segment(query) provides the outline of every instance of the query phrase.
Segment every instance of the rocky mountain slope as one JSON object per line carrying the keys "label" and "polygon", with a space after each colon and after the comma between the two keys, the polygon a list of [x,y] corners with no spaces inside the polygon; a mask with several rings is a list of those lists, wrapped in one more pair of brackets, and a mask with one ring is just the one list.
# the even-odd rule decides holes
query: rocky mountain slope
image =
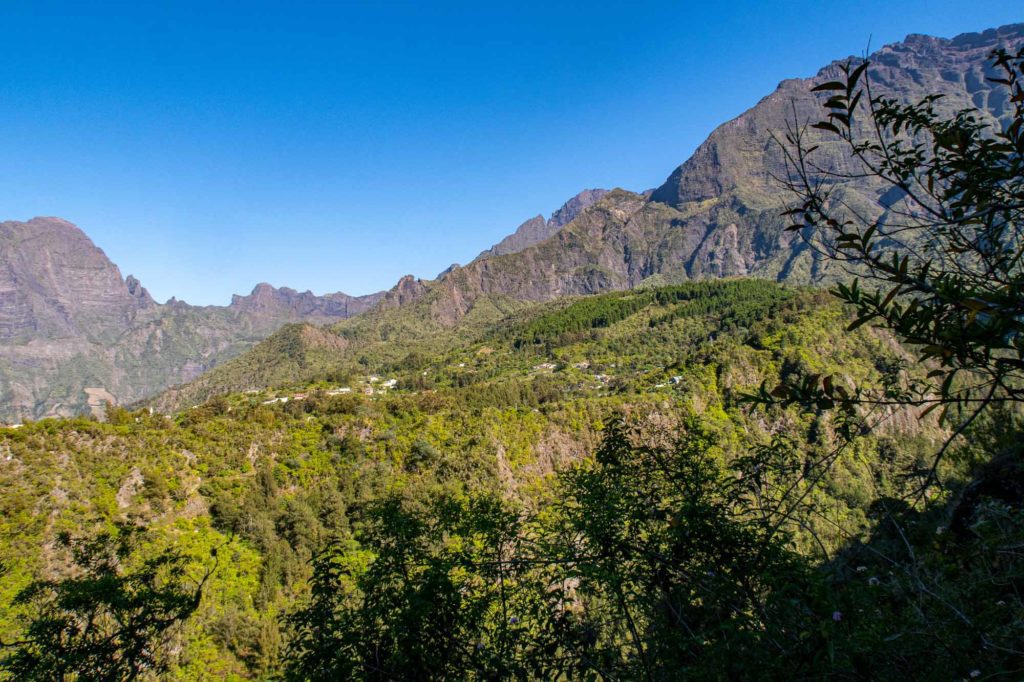
{"label": "rocky mountain slope", "polygon": [[[696,278],[750,276],[799,283],[827,280],[831,274],[794,232],[787,232],[780,214],[789,200],[776,179],[784,173],[783,153],[772,137],[783,133],[789,121],[804,124],[820,121],[822,97],[810,92],[814,84],[837,78],[847,57],[823,68],[812,78],[786,80],[751,109],[716,129],[706,141],[653,192],[638,194],[618,189],[597,196],[585,193],[566,205],[574,217],[558,230],[539,216],[466,266],[453,266],[432,282],[407,276],[385,295],[369,320],[341,324],[334,331],[370,344],[384,340],[396,329],[436,332],[438,326],[453,328],[480,305],[493,306],[495,301],[541,302],[557,298]],[[1024,44],[1024,23],[978,33],[965,34],[949,39],[911,34],[905,41],[883,47],[870,57],[874,92],[912,102],[932,93],[944,95],[939,104],[946,112],[977,106],[995,122],[1008,112],[1009,103],[986,77],[991,74],[987,56],[998,46],[1017,49]],[[202,399],[214,388],[231,388],[235,377],[246,377],[246,387],[255,380],[245,357],[230,367],[174,392],[175,399],[157,401],[164,408],[180,407],[183,400]],[[843,200],[875,211],[882,206],[883,188],[866,180],[848,189]],[[836,143],[822,139],[810,130],[809,144],[819,144],[818,160],[826,170],[848,168],[850,161]],[[258,376],[280,378],[283,374],[265,369]]]}
{"label": "rocky mountain slope", "polygon": [[609,192],[602,189],[587,189],[572,197],[548,218],[538,215],[521,224],[516,230],[486,251],[482,252],[478,259],[517,253],[554,235],[563,227],[574,220],[583,210],[593,205]]}
{"label": "rocky mountain slope", "polygon": [[324,325],[370,309],[382,294],[354,297],[338,293],[321,297],[260,283],[249,296],[236,296],[228,306],[195,307],[173,299],[164,305],[156,303],[135,277],[124,279],[116,266],[74,224],[56,218],[36,218],[27,222],[0,222],[0,421],[8,422],[100,410],[105,402],[131,402],[174,384],[189,381],[221,361],[237,355],[288,322],[307,321]]}
{"label": "rocky mountain slope", "polygon": [[[814,84],[838,78],[842,59],[827,66],[811,79],[788,79],[750,110],[721,126],[648,197],[618,190],[605,195],[550,238],[512,254],[494,254],[448,273],[432,286],[443,291],[445,313],[456,317],[478,293],[496,293],[528,300],[545,300],[559,296],[633,287],[654,276],[672,279],[752,275],[803,283],[828,277],[796,234],[786,232],[779,214],[789,200],[776,178],[786,175],[782,152],[772,135],[782,136],[789,121],[805,124],[821,119],[823,96],[809,92]],[[947,112],[976,106],[994,121],[1010,112],[1002,89],[985,78],[991,74],[987,56],[995,46],[1017,49],[1024,44],[1024,23],[949,39],[911,35],[905,41],[880,49],[870,57],[874,92],[912,102],[931,94],[943,94],[939,107]],[[820,144],[816,159],[828,170],[849,168],[850,160],[839,145],[810,131],[809,144]],[[848,203],[880,208],[883,188],[864,180],[845,197]]]}
{"label": "rocky mountain slope", "polygon": [[[551,236],[521,249],[492,249],[465,267],[453,267],[432,283],[405,279],[383,299],[382,308],[405,304],[414,297],[430,297],[432,316],[455,323],[480,295],[498,295],[531,301],[633,287],[649,281],[749,275],[800,283],[819,281],[830,276],[797,234],[786,232],[780,213],[790,200],[776,179],[785,174],[782,150],[772,138],[783,134],[788,122],[808,123],[820,120],[822,96],[811,93],[812,85],[837,78],[844,59],[826,66],[810,79],[788,79],[751,109],[716,129],[703,144],[654,191],[642,195],[620,190],[606,193]],[[883,47],[871,56],[874,92],[913,102],[930,94],[941,94],[940,109],[948,112],[975,106],[994,121],[1009,113],[1009,105],[1000,89],[985,78],[991,73],[987,57],[996,46],[1018,49],[1024,42],[1024,23],[946,39],[911,34],[904,42]],[[848,168],[850,163],[841,146],[809,129],[808,144],[818,144],[817,161],[827,170]],[[883,188],[866,180],[846,190],[845,201],[872,210],[881,209]],[[525,234],[540,235],[538,219],[521,229]]]}

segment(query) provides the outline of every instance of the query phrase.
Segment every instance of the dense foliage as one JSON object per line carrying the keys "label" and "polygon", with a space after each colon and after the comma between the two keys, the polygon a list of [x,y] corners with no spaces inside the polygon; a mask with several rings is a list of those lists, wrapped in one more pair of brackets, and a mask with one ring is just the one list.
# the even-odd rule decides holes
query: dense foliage
{"label": "dense foliage", "polygon": [[25,607],[30,616],[20,641],[5,644],[14,651],[0,661],[0,669],[16,679],[50,679],[132,680],[149,673],[165,672],[167,668],[161,645],[169,629],[182,623],[198,608],[204,584],[212,570],[190,583],[186,575],[182,557],[170,549],[141,560],[140,565],[126,570],[123,566],[137,549],[139,529],[121,524],[114,533],[101,533],[94,538],[77,539],[61,533],[58,543],[70,551],[73,567],[81,573],[65,579],[42,579],[31,582],[16,595],[15,603]]}
{"label": "dense foliage", "polygon": [[[192,577],[204,574],[214,547],[222,560],[205,585],[201,603],[188,622],[167,632],[169,676],[272,677],[291,669],[298,678],[317,669],[366,671],[368,651],[378,667],[424,665],[421,652],[441,646],[437,641],[409,639],[403,633],[448,637],[450,659],[486,675],[550,675],[556,664],[570,676],[588,670],[587,659],[612,656],[607,634],[592,642],[602,650],[564,652],[566,635],[590,643],[585,626],[541,616],[559,611],[552,584],[572,585],[580,577],[554,569],[583,570],[561,539],[574,495],[554,474],[598,451],[606,426],[625,416],[643,432],[671,432],[680,411],[694,415],[721,455],[716,465],[727,471],[777,431],[789,433],[804,457],[817,460],[831,448],[829,417],[776,407],[762,415],[736,403],[743,393],[798,371],[843,372],[863,385],[879,383],[901,355],[885,338],[864,330],[840,339],[847,316],[820,295],[757,281],[739,280],[608,295],[645,301],[631,316],[602,327],[528,343],[535,320],[576,319],[592,305],[584,298],[521,311],[487,330],[436,351],[415,341],[376,356],[369,344],[366,363],[345,370],[351,393],[340,393],[334,381],[215,398],[174,417],[112,409],[105,424],[87,420],[43,421],[1,433],[2,551],[10,564],[0,583],[0,639],[17,642],[33,610],[13,597],[36,579],[62,579],[71,564],[45,549],[62,531],[88,536],[119,520],[148,526],[147,539],[138,550],[140,561],[173,547]],[[899,487],[898,467],[925,456],[939,435],[897,416],[891,433],[863,438],[828,472],[829,487],[810,494],[824,519],[808,514],[800,519],[832,554],[846,542],[844,534],[867,526],[870,501]],[[446,617],[450,630],[439,628],[433,607],[447,596],[459,600]],[[810,533],[792,538],[798,551],[822,554]],[[330,613],[339,630],[315,626],[315,613]],[[500,550],[493,537],[500,531],[516,537]],[[508,609],[516,624],[497,617],[501,603]]]}
{"label": "dense foliage", "polygon": [[[926,381],[908,383],[899,394],[854,393],[815,381],[794,390],[780,385],[776,395],[791,399],[836,400],[846,405],[887,402],[953,410],[957,435],[994,403],[1024,401],[1024,191],[1024,51],[993,51],[990,80],[1002,88],[1001,97],[1010,104],[1002,121],[975,109],[965,109],[950,117],[938,112],[939,95],[908,103],[873,93],[868,61],[842,67],[843,80],[824,82],[813,89],[827,94],[826,119],[812,125],[843,144],[853,162],[849,169],[823,171],[814,160],[819,146],[806,141],[806,130],[794,124],[787,135],[788,187],[799,200],[789,212],[798,221],[788,229],[800,232],[814,247],[860,276],[838,285],[833,293],[858,311],[850,329],[871,322],[891,330],[916,351],[920,362],[933,361]],[[845,184],[866,178],[878,183],[882,201],[870,210],[857,210],[842,199]]]}

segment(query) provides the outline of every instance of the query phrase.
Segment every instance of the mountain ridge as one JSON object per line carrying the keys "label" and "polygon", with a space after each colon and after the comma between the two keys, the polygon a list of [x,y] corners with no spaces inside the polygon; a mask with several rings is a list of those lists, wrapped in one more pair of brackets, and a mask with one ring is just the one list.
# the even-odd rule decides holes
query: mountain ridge
{"label": "mountain ridge", "polygon": [[[18,419],[97,406],[85,398],[88,387],[131,403],[167,386],[185,384],[290,322],[331,325],[335,333],[345,333],[344,320],[373,311],[379,325],[395,324],[402,315],[420,317],[432,327],[453,329],[480,304],[486,308],[498,300],[528,303],[641,286],[645,283],[714,277],[751,276],[796,283],[828,281],[827,266],[779,218],[786,201],[776,180],[785,170],[782,153],[770,140],[793,116],[800,123],[819,120],[822,99],[809,91],[814,82],[837,75],[844,58],[822,67],[813,78],[787,78],[749,110],[719,126],[658,188],[641,194],[620,190],[583,190],[546,218],[538,214],[465,266],[454,265],[431,281],[407,275],[388,291],[356,298],[339,293],[322,296],[259,283],[248,296],[236,295],[228,306],[195,307],[175,299],[158,305],[134,276],[122,279],[115,265],[73,225],[55,218],[38,229],[68,229],[85,260],[77,265],[59,244],[43,259],[8,258],[11,240],[5,238],[0,265],[0,337],[9,344],[0,353],[0,393],[6,406],[19,405]],[[937,92],[946,111],[977,106],[994,122],[1009,110],[988,81],[987,53],[999,43],[1011,48],[1024,44],[1024,23],[945,39],[916,34],[874,52],[869,72],[878,92],[910,101]],[[836,144],[811,131],[809,143],[821,145],[819,156],[826,170],[843,169],[849,162]],[[863,181],[846,189],[845,201],[877,211],[880,187]],[[63,267],[81,284],[69,289],[52,274]],[[89,342],[46,347],[55,340],[73,337]],[[39,277],[18,270],[19,263],[37,267]],[[46,290],[60,294],[47,304]],[[165,318],[153,311],[175,310]],[[40,355],[52,361],[40,367]]]}
{"label": "mountain ridge", "polygon": [[573,220],[584,210],[598,201],[610,191],[603,189],[585,189],[573,196],[547,218],[540,214],[522,223],[515,231],[481,254],[475,260],[517,253],[552,236]]}
{"label": "mountain ridge", "polygon": [[[815,83],[838,76],[840,67],[853,57],[827,63],[814,77],[786,79],[751,108],[716,128],[688,159],[669,174],[664,183],[650,193],[638,194],[616,188],[578,212],[570,222],[524,248],[499,255],[486,252],[466,266],[452,266],[434,281],[407,276],[386,294],[372,313],[379,327],[411,325],[402,315],[452,329],[481,302],[499,296],[528,303],[637,287],[649,281],[751,276],[800,284],[824,282],[835,276],[780,216],[788,201],[777,179],[786,172],[783,152],[772,140],[795,116],[797,125],[821,119],[823,98],[810,90]],[[993,123],[1010,110],[986,78],[988,53],[999,44],[1012,49],[1024,45],[1024,24],[1015,24],[979,33],[964,34],[948,39],[912,35],[904,42],[884,46],[869,57],[876,92],[912,102],[930,94],[943,94],[939,108],[948,113],[965,107],[978,106]],[[844,188],[844,201],[870,211],[883,210],[881,186],[866,179]],[[808,143],[819,145],[818,157],[826,172],[851,167],[841,145],[810,129]],[[539,236],[537,217],[523,232]],[[350,334],[352,326],[342,322],[334,331]],[[200,385],[225,385],[216,377]],[[198,398],[207,391],[183,391]]]}

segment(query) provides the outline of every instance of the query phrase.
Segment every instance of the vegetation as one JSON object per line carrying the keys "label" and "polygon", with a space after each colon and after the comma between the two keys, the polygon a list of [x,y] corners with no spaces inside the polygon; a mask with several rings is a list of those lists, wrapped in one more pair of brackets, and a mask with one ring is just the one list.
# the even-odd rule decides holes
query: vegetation
{"label": "vegetation", "polygon": [[0,662],[0,668],[16,679],[58,679],[133,680],[145,674],[166,672],[167,664],[163,646],[168,630],[183,622],[197,609],[204,584],[213,569],[189,586],[182,557],[172,550],[166,550],[141,560],[141,566],[125,571],[123,567],[137,548],[139,529],[121,525],[115,534],[104,532],[91,539],[73,539],[64,532],[58,538],[59,545],[71,551],[72,566],[81,573],[61,580],[36,580],[21,590],[14,600],[30,614],[21,641],[5,644],[14,651]]}
{"label": "vegetation", "polygon": [[[814,159],[815,147],[805,140],[806,130],[793,126],[787,136],[788,188],[797,195],[798,205],[787,212],[798,220],[790,227],[833,261],[845,263],[864,277],[837,285],[834,294],[857,310],[851,329],[872,322],[891,330],[916,351],[919,362],[931,362],[927,380],[904,385],[901,394],[875,395],[849,392],[831,382],[812,382],[795,391],[779,386],[776,395],[789,399],[838,401],[847,407],[872,403],[906,404],[963,413],[953,435],[958,435],[994,403],[1018,403],[1024,400],[1024,180],[1024,49],[1014,54],[998,49],[992,54],[993,82],[1003,86],[1010,108],[1005,121],[990,121],[978,110],[963,110],[948,118],[937,113],[938,95],[910,104],[872,93],[867,61],[841,69],[845,79],[820,84],[813,90],[827,93],[827,119],[812,126],[840,140],[856,164],[849,170],[822,173]],[[866,214],[845,204],[840,194],[844,184],[865,176],[879,184],[885,200],[878,210]]]}
{"label": "vegetation", "polygon": [[[339,394],[337,382],[325,378],[310,385],[218,397],[174,417],[112,408],[105,423],[83,420],[46,420],[3,432],[0,454],[3,556],[12,558],[2,582],[5,606],[0,615],[3,641],[16,641],[33,609],[12,597],[36,578],[62,576],[71,567],[61,556],[39,551],[66,529],[80,536],[122,520],[149,527],[140,558],[174,547],[190,576],[204,575],[213,548],[222,560],[205,585],[201,604],[183,626],[170,629],[168,676],[275,677],[292,665],[294,676],[310,675],[315,665],[365,672],[363,658],[340,658],[347,652],[377,651],[388,666],[424,665],[414,651],[402,650],[406,632],[447,633],[457,642],[484,642],[483,653],[451,651],[450,661],[470,661],[481,674],[548,675],[552,669],[535,667],[538,647],[551,645],[570,623],[540,620],[556,603],[547,585],[578,578],[545,568],[544,553],[555,550],[569,493],[554,474],[598,449],[605,427],[624,417],[642,434],[670,431],[680,412],[691,414],[716,442],[723,471],[780,428],[789,432],[807,457],[817,457],[829,447],[827,418],[790,408],[759,414],[737,404],[741,394],[798,371],[843,371],[865,385],[879,383],[901,355],[873,331],[858,331],[837,343],[848,317],[820,294],[748,279],[612,294],[602,300],[643,300],[627,318],[578,333],[576,321],[594,306],[589,298],[561,301],[518,313],[437,353],[415,340],[378,354],[368,343],[364,360],[344,372],[352,392]],[[888,435],[866,437],[828,474],[832,489],[813,493],[827,520],[803,518],[833,553],[846,542],[834,523],[852,533],[867,524],[867,503],[896,484],[897,466],[883,452],[902,462],[924,456],[940,436],[908,422]],[[446,595],[480,602],[465,613],[491,613],[489,618],[455,618],[452,630],[441,629],[431,608]],[[311,614],[329,610],[345,628],[318,645]],[[491,539],[499,519],[515,530],[516,542],[498,550]],[[518,627],[495,618],[502,595],[491,581],[496,572]],[[561,653],[545,665],[564,665],[568,675],[586,665]],[[383,621],[385,600],[405,624]],[[400,539],[409,547],[401,562],[392,549]],[[368,633],[387,635],[367,650]],[[535,341],[539,320],[551,335]],[[554,566],[572,566],[563,550]],[[440,645],[432,641],[418,644],[424,652]],[[392,390],[380,388],[386,378],[397,381]],[[319,664],[317,650],[335,657]]]}
{"label": "vegetation", "polygon": [[[1019,237],[1024,55],[996,55],[1016,113],[1003,129],[986,129],[967,112],[945,121],[923,104],[903,106],[859,92],[866,67],[849,67],[846,81],[822,84],[831,118],[817,127],[849,144],[853,158],[903,193],[876,215],[853,214],[818,180],[799,132],[791,133],[799,231],[881,288],[850,282],[829,295],[752,280],[698,282],[527,306],[484,300],[462,328],[449,329],[400,308],[328,331],[292,327],[268,346],[286,354],[295,376],[249,392],[218,395],[174,417],[112,408],[106,424],[87,420],[43,421],[0,433],[0,552],[9,559],[0,586],[0,637],[11,646],[3,668],[12,677],[102,676],[119,680],[157,671],[177,678],[400,679],[970,679],[1020,676],[1024,631],[1024,472],[1019,435]],[[111,528],[147,527],[147,540],[129,550],[108,550]],[[69,560],[51,548],[71,531],[99,533]],[[268,377],[251,359],[237,362],[223,377]],[[856,137],[864,130],[882,131],[868,144]],[[878,127],[858,124],[860,106]],[[230,559],[210,569],[210,551]],[[932,216],[906,227],[926,205]],[[109,648],[90,660],[94,639]]]}

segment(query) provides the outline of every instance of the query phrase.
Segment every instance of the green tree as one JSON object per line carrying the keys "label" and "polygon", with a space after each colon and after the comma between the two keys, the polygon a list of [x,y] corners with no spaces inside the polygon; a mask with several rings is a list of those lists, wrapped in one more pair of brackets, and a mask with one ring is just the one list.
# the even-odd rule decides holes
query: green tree
{"label": "green tree", "polygon": [[552,557],[572,550],[565,564],[564,584],[573,585],[566,597],[564,649],[575,654],[578,669],[610,679],[670,680],[683,678],[744,677],[756,669],[767,679],[802,672],[811,661],[810,651],[820,645],[822,626],[827,634],[832,608],[814,599],[816,591],[804,561],[786,546],[784,534],[772,532],[772,519],[752,512],[748,485],[736,485],[737,475],[724,466],[714,437],[692,418],[670,442],[645,443],[621,421],[610,425],[595,460],[565,475],[560,529],[553,536]]}
{"label": "green tree", "polygon": [[[990,57],[997,76],[990,79],[1003,93],[1009,105],[1001,121],[972,108],[944,115],[937,94],[910,104],[872,92],[868,60],[842,67],[843,79],[822,83],[813,90],[826,95],[824,119],[810,126],[827,139],[837,140],[854,162],[850,170],[826,170],[808,127],[791,124],[783,144],[789,171],[784,184],[796,197],[790,230],[797,231],[826,259],[848,266],[853,278],[837,285],[832,292],[857,310],[851,330],[868,322],[890,330],[917,350],[918,361],[930,363],[929,380],[900,386],[893,384],[884,393],[849,390],[832,377],[805,377],[802,383],[761,390],[760,401],[804,402],[827,408],[838,404],[850,411],[857,405],[910,405],[942,410],[942,415],[957,416],[954,434],[936,456],[929,481],[952,440],[970,426],[991,404],[1024,401],[1024,136],[1024,49],[1014,53],[996,49]],[[848,186],[869,186],[884,198],[872,211],[855,208],[843,199]]]}
{"label": "green tree", "polygon": [[18,594],[15,602],[27,610],[24,634],[19,641],[2,644],[9,651],[0,662],[0,670],[14,680],[96,680],[108,682],[131,680],[168,669],[164,648],[172,628],[184,622],[199,606],[205,584],[216,564],[197,580],[188,578],[184,557],[170,549],[145,559],[135,567],[127,568],[142,539],[142,531],[135,526],[121,525],[113,532],[103,532],[91,538],[81,539],[62,534],[58,543],[70,552],[75,575],[69,578],[33,581]]}
{"label": "green tree", "polygon": [[329,543],[315,559],[310,602],[288,618],[293,633],[288,656],[288,678],[299,680],[365,679],[372,680],[417,679],[519,679],[545,676],[530,673],[535,666],[544,666],[543,658],[532,656],[544,610],[543,592],[528,578],[529,564],[517,560],[525,537],[519,516],[503,502],[487,493],[467,498],[445,494],[424,502],[393,495],[372,505],[355,535],[357,542],[338,540]]}

